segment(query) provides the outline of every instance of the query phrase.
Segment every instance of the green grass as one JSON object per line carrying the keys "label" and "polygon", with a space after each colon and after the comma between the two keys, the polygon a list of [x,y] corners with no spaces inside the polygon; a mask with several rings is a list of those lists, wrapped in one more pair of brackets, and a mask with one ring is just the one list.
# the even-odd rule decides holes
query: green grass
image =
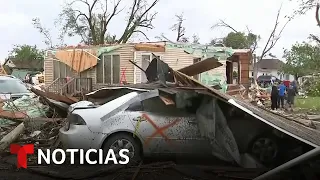
{"label": "green grass", "polygon": [[295,106],[295,107],[308,110],[315,110],[319,111],[320,109],[320,97],[311,97],[303,98],[298,96],[296,99]]}

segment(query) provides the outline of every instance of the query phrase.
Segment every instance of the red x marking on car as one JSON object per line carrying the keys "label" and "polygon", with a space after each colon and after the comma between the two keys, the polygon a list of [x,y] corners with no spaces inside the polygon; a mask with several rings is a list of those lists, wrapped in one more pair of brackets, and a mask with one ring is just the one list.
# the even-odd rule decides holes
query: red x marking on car
{"label": "red x marking on car", "polygon": [[154,137],[158,134],[160,134],[166,141],[171,142],[168,140],[170,140],[163,132],[167,129],[177,124],[180,120],[181,119],[176,119],[176,120],[162,127],[158,127],[154,122],[155,121],[152,121],[148,115],[144,114],[142,114],[142,118],[143,117],[154,127],[156,131],[150,136],[149,136],[145,142],[146,145],[148,145],[153,137]]}

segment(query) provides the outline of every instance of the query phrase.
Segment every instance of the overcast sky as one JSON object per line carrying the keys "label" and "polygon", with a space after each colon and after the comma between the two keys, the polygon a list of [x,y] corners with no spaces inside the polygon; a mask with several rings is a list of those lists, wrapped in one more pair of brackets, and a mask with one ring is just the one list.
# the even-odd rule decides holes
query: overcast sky
{"label": "overcast sky", "polygon": [[[247,26],[255,33],[261,35],[262,39],[259,43],[260,48],[256,53],[260,53],[274,25],[276,14],[283,1],[282,12],[280,23],[281,27],[285,21],[282,17],[292,14],[293,9],[298,5],[287,0],[222,0],[161,0],[154,9],[158,14],[154,22],[155,29],[145,32],[151,40],[156,40],[155,37],[163,33],[169,38],[174,39],[176,35],[168,29],[175,23],[175,14],[184,12],[185,18],[186,35],[191,37],[194,33],[198,35],[201,43],[208,43],[213,38],[217,38],[225,36],[231,30],[223,28],[213,30],[209,28],[221,19],[225,21],[239,31],[245,31]],[[6,2],[4,6],[0,6],[0,61],[4,61],[14,44],[23,44],[36,45],[40,48],[47,48],[43,42],[44,38],[32,25],[32,18],[39,17],[44,26],[51,29],[51,34],[53,39],[57,39],[58,33],[58,29],[54,27],[54,22],[61,10],[64,0],[11,0]],[[283,48],[288,48],[296,42],[301,42],[306,40],[310,33],[319,34],[320,30],[316,25],[313,11],[305,15],[297,18],[290,22],[284,31],[281,38],[271,52],[280,58],[283,53]],[[126,9],[111,22],[109,28],[109,32],[113,34],[120,35],[125,24]],[[70,45],[77,45],[79,38],[68,38],[65,42]],[[129,8],[130,5],[129,0],[123,0],[122,6]]]}

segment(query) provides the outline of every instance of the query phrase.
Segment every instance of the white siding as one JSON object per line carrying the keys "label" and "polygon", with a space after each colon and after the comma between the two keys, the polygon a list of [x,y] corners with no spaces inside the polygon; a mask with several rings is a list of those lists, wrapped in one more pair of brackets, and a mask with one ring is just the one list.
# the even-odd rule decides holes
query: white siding
{"label": "white siding", "polygon": [[[186,53],[183,49],[175,48],[166,48],[166,51],[164,52],[154,52],[153,54],[157,55],[155,56],[160,56],[162,60],[175,70],[177,70],[190,65],[193,64],[193,59],[192,55]],[[146,55],[150,54],[150,56],[152,52],[142,51],[136,51],[136,56],[135,61],[141,68],[142,66],[142,55]],[[140,69],[136,68],[135,69],[135,83],[141,83],[141,73],[143,73]]]}

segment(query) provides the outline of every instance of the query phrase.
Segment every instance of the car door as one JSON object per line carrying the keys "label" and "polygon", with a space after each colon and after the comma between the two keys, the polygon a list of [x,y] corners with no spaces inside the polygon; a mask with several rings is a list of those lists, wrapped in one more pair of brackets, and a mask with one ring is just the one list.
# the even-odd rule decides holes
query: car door
{"label": "car door", "polygon": [[144,101],[140,105],[134,104],[128,108],[132,121],[138,132],[144,140],[144,148],[148,151],[155,153],[159,153],[164,154],[168,153],[181,154],[193,154],[198,153],[202,154],[206,152],[204,149],[207,149],[207,141],[202,138],[201,137],[195,117],[195,115],[187,113],[181,109],[177,109],[174,105],[165,105],[159,97],[155,97]]}
{"label": "car door", "polygon": [[[162,116],[160,116],[156,114],[148,112],[147,113],[144,109],[143,103],[139,101],[134,103],[130,105],[126,111],[128,116],[132,123],[135,128],[134,131],[134,135],[138,135],[141,138],[142,142],[141,141],[143,148],[145,154],[156,153],[173,153],[172,150],[167,144],[161,133],[157,133],[157,128],[158,128],[164,124],[166,124],[169,119],[163,118],[158,118]],[[169,140],[170,142],[170,137]]]}

